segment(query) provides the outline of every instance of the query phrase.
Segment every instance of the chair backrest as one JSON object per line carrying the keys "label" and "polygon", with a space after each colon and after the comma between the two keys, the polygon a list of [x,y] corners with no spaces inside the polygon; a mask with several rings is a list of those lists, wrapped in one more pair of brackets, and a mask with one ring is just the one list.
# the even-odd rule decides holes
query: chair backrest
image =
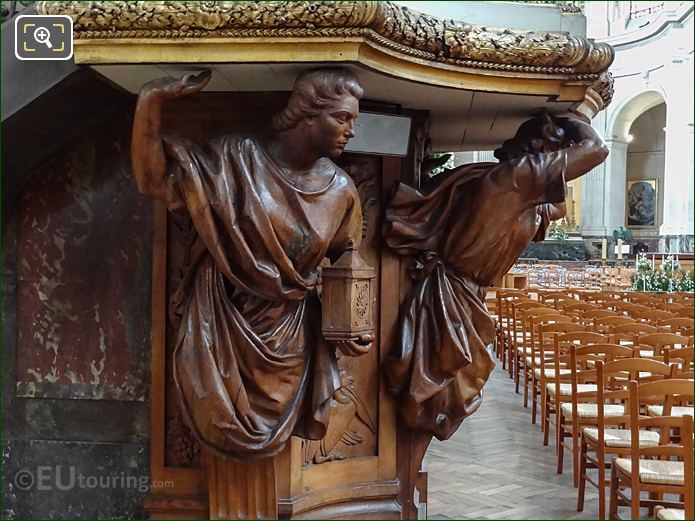
{"label": "chair backrest", "polygon": [[[635,352],[629,347],[611,343],[597,343],[595,344],[583,345],[575,347],[573,351],[577,361],[579,362],[583,359],[588,360],[595,360],[599,359],[605,362],[610,362],[617,359],[624,358],[632,358]],[[581,368],[581,363],[577,365]]]}
{"label": "chair backrest", "polygon": [[611,294],[604,292],[594,292],[583,295],[583,299],[585,302],[596,303],[600,303],[611,302],[615,300]]}
{"label": "chair backrest", "polygon": [[619,301],[615,301],[610,303],[608,307],[621,314],[628,316],[634,316],[638,314],[648,312],[652,310],[652,308],[636,304]]}
{"label": "chair backrest", "polygon": [[583,332],[587,330],[585,326],[575,323],[571,322],[556,322],[543,324],[539,324],[538,329],[538,345],[543,347],[540,351],[540,357],[543,364],[544,358],[545,346],[552,350],[554,346],[555,338],[555,334],[562,334],[579,332]]}
{"label": "chair backrest", "polygon": [[668,347],[664,348],[663,353],[664,363],[668,363],[676,365],[679,372],[685,372],[694,370],[695,347],[691,346],[680,348],[670,348]]}
{"label": "chair backrest", "polygon": [[514,328],[516,331],[516,326],[521,324],[522,311],[535,308],[546,307],[538,301],[527,298],[518,298],[516,299],[508,300],[507,303],[508,308],[507,315],[507,319],[511,321]]}
{"label": "chair backrest", "polygon": [[530,300],[530,298],[523,290],[505,289],[500,288],[496,290],[497,309],[500,317],[506,317],[509,309],[509,302],[513,300],[523,299],[524,300]]}
{"label": "chair backrest", "polygon": [[657,305],[662,302],[661,300],[648,293],[641,293],[635,292],[631,295],[627,295],[627,300],[632,303],[646,306],[653,307]]}
{"label": "chair backrest", "polygon": [[589,303],[585,302],[581,302],[574,300],[570,301],[568,300],[558,302],[558,309],[563,313],[573,317],[578,321],[586,312],[598,309],[596,305]]}
{"label": "chair backrest", "polygon": [[628,380],[633,380],[639,383],[649,382],[666,378],[670,378],[676,373],[676,367],[660,361],[634,357],[632,358],[623,358],[604,363],[603,368],[603,377],[624,382]]}
{"label": "chair backrest", "polygon": [[528,315],[522,323],[522,329],[525,339],[527,334],[529,338],[528,347],[529,345],[534,353],[536,348],[539,343],[538,339],[539,333],[538,325],[545,325],[553,323],[568,323],[573,322],[571,318],[564,315],[560,314],[554,309],[548,310],[545,308],[538,308],[527,310]]}
{"label": "chair backrest", "polygon": [[693,337],[688,337],[672,333],[653,333],[649,334],[641,335],[636,340],[641,346],[652,346],[655,356],[661,356],[664,347],[676,348],[680,347],[693,346]]}
{"label": "chair backrest", "polygon": [[571,371],[571,380],[573,388],[573,392],[576,392],[576,385],[583,382],[588,376],[592,382],[596,379],[595,367],[597,362],[608,363],[620,359],[632,358],[635,354],[630,347],[607,343],[597,343],[594,344],[571,346],[568,366]]}
{"label": "chair backrest", "polygon": [[695,318],[695,308],[691,305],[689,306],[684,308],[676,311],[677,315],[683,317],[692,319]]}
{"label": "chair backrest", "polygon": [[682,334],[683,331],[687,331],[688,329],[693,328],[693,320],[683,317],[672,317],[670,318],[662,319],[657,322],[659,326],[668,327],[673,333]]}
{"label": "chair backrest", "polygon": [[539,299],[543,302],[551,305],[556,303],[557,301],[570,299],[568,293],[564,291],[540,291],[539,294]]}
{"label": "chair backrest", "polygon": [[659,332],[658,331],[657,327],[638,322],[633,322],[631,323],[623,324],[612,327],[610,332],[611,342],[620,344],[626,342],[635,345],[639,335]]}
{"label": "chair backrest", "polygon": [[584,346],[595,344],[603,344],[608,343],[608,337],[591,331],[575,331],[562,334],[555,334],[554,339],[554,343],[552,353],[552,361],[555,367],[556,375],[560,375],[560,364],[569,361],[571,347]]}
{"label": "chair backrest", "polygon": [[653,309],[648,313],[648,317],[649,323],[653,325],[657,325],[660,320],[668,319],[674,316],[672,312],[663,310]]}
{"label": "chair backrest", "polygon": [[675,313],[686,308],[687,306],[681,303],[675,302],[670,302],[658,301],[653,307],[658,310],[672,312],[670,313]]}
{"label": "chair backrest", "polygon": [[593,325],[593,329],[597,332],[605,334],[609,334],[612,333],[612,328],[616,326],[628,324],[636,322],[635,320],[629,317],[625,316],[607,316],[609,317],[598,318],[594,320]]}
{"label": "chair backrest", "polygon": [[540,330],[540,326],[562,323],[572,323],[572,318],[560,313],[556,311],[553,313],[546,313],[530,315],[528,321],[532,335],[538,335]]}
{"label": "chair backrest", "polygon": [[583,314],[584,317],[588,319],[593,319],[606,317],[611,316],[620,316],[619,314],[611,310],[599,307],[597,307],[594,309],[586,310]]}
{"label": "chair backrest", "polygon": [[575,345],[585,345],[601,343],[608,343],[608,336],[594,332],[588,331],[577,331],[555,336],[555,342],[559,345],[564,345],[568,346],[572,344]]}

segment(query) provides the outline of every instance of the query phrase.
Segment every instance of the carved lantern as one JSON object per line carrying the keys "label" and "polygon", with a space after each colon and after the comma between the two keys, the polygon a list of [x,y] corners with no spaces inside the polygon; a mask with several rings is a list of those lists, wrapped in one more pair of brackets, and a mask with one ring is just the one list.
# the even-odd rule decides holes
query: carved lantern
{"label": "carved lantern", "polygon": [[372,304],[374,296],[375,270],[362,259],[351,241],[347,249],[333,265],[323,268],[322,275],[322,333],[326,340],[337,342],[358,342],[364,344],[372,341],[374,328]]}

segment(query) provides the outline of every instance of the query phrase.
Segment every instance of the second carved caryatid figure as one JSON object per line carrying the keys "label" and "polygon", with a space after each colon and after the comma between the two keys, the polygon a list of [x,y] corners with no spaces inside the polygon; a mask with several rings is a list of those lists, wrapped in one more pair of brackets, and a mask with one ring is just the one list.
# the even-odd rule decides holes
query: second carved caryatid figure
{"label": "second carved caryatid figure", "polygon": [[484,304],[487,288],[502,278],[530,242],[544,239],[549,222],[565,215],[566,182],[585,174],[606,159],[608,149],[590,125],[576,118],[552,118],[545,113],[527,122],[494,153],[501,162],[464,165],[436,176],[419,190],[400,183],[387,208],[384,236],[388,245],[401,255],[414,258],[412,273],[416,281],[401,307],[400,341],[385,367],[389,390],[399,397],[399,411],[409,428],[445,440],[454,433],[464,419],[480,406],[483,387],[495,363],[485,348],[495,339],[495,325]]}
{"label": "second carved caryatid figure", "polygon": [[[134,176],[143,195],[164,201],[170,210],[187,210],[197,232],[193,262],[169,305],[179,324],[172,368],[185,422],[202,444],[224,458],[268,457],[280,452],[292,434],[308,439],[321,439],[326,433],[331,399],[341,385],[335,350],[354,356],[367,352],[374,338],[371,317],[373,269],[364,264],[356,250],[362,235],[362,211],[355,185],[349,176],[334,163],[351,137],[363,91],[355,76],[341,69],[325,68],[300,75],[285,109],[275,116],[271,131],[264,136],[225,135],[200,146],[179,137],[167,135],[161,127],[162,103],[200,91],[209,81],[210,73],[154,80],[143,87],[138,100],[133,130],[132,153]],[[317,290],[325,257],[337,264],[326,278],[323,314]]]}

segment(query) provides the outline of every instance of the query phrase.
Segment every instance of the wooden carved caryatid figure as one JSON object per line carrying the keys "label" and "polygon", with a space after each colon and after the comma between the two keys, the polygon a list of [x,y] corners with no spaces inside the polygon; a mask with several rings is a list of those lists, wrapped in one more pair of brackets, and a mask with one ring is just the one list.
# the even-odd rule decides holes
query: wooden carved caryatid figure
{"label": "wooden carved caryatid figure", "polygon": [[566,182],[585,174],[605,160],[608,150],[590,125],[575,118],[552,118],[546,113],[521,125],[514,138],[506,141],[494,154],[501,162],[464,165],[436,176],[419,190],[403,184],[397,186],[386,213],[384,236],[388,245],[401,255],[414,257],[413,276],[417,281],[401,307],[400,342],[385,367],[389,389],[398,396],[399,412],[408,427],[423,434],[420,450],[423,454],[432,435],[442,440],[450,438],[465,418],[476,410],[481,403],[482,389],[493,367],[493,361],[485,347],[495,339],[495,326],[484,304],[486,290],[509,270],[530,241],[543,240],[549,222],[565,215]]}
{"label": "wooden carved caryatid figure", "polygon": [[[322,307],[317,291],[323,259],[337,260],[347,251],[339,272],[350,274],[350,264],[362,235],[362,214],[359,196],[351,178],[334,164],[351,137],[363,90],[352,73],[333,67],[306,72],[297,79],[287,106],[272,120],[272,129],[264,136],[225,135],[201,145],[163,133],[160,122],[163,102],[198,92],[209,82],[210,73],[154,80],[143,87],[137,103],[132,138],[132,162],[137,185],[142,194],[165,202],[170,210],[187,210],[197,233],[195,260],[169,304],[181,320],[173,360],[173,373],[184,421],[199,441],[219,458],[235,460],[273,456],[282,450],[291,435],[320,440],[326,432],[332,395],[342,386],[335,355],[336,346],[349,356],[367,352],[373,339],[369,326],[355,333],[322,325]],[[334,296],[331,303],[349,314],[349,306]],[[326,341],[321,329],[333,332]]]}

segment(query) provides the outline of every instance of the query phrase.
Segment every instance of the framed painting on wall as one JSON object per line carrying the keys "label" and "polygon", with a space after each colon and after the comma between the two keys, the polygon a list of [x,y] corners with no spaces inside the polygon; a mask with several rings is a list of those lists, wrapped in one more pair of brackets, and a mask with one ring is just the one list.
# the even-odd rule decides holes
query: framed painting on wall
{"label": "framed painting on wall", "polygon": [[645,227],[656,227],[658,195],[656,179],[648,179],[646,180],[637,180],[627,181],[627,195],[626,210],[627,216],[626,221],[628,227],[638,228]]}

